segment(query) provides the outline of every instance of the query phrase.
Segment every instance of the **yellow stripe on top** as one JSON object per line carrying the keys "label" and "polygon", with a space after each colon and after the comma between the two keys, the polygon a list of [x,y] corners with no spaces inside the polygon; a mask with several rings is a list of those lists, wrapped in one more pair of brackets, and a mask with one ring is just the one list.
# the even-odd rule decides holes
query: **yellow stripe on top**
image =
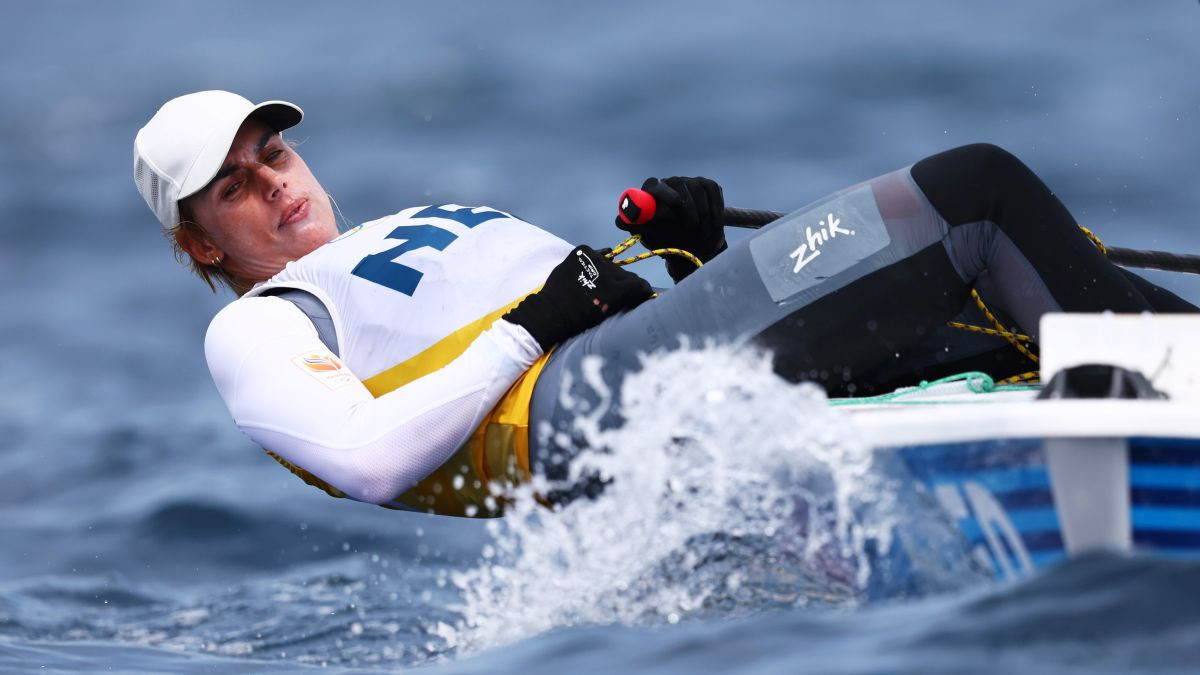
{"label": "yellow stripe on top", "polygon": [[[518,299],[483,317],[458,329],[416,355],[363,381],[367,389],[377,398],[438,370],[457,358],[487,329],[522,300],[523,296]],[[534,289],[531,293],[541,289]]]}

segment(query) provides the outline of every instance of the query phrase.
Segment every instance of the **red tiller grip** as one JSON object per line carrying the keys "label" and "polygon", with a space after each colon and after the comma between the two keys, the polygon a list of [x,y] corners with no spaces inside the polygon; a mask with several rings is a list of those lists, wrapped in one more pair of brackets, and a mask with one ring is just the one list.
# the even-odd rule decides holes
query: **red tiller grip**
{"label": "red tiller grip", "polygon": [[[639,225],[647,223],[656,215],[656,201],[650,193],[637,188],[628,188],[622,194],[618,204],[619,217],[622,222],[631,225]],[[726,206],[723,211],[722,217],[724,226],[754,229],[760,228],[786,215],[781,212],[733,207]]]}
{"label": "red tiller grip", "polygon": [[626,224],[645,224],[654,217],[656,210],[656,203],[652,195],[645,191],[637,188],[629,188],[623,192],[618,204],[619,217]]}

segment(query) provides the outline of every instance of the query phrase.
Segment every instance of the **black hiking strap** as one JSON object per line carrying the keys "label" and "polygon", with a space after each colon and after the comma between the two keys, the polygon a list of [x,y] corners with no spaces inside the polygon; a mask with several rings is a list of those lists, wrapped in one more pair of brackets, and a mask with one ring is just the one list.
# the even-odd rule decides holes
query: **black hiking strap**
{"label": "black hiking strap", "polygon": [[302,311],[314,325],[320,339],[334,355],[340,356],[337,337],[332,319],[327,308],[321,300],[312,293],[297,288],[276,288],[265,291],[260,295],[278,297],[292,303]]}

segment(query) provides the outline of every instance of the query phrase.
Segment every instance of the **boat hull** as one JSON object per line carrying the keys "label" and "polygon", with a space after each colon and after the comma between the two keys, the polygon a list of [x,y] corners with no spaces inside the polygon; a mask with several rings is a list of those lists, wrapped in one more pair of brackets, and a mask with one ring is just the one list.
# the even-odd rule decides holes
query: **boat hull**
{"label": "boat hull", "polygon": [[1200,438],[1138,436],[1125,438],[1008,438],[908,445],[887,449],[897,454],[906,468],[958,528],[973,556],[1000,578],[1019,578],[1071,555],[1097,550],[1147,552],[1152,554],[1200,558]]}

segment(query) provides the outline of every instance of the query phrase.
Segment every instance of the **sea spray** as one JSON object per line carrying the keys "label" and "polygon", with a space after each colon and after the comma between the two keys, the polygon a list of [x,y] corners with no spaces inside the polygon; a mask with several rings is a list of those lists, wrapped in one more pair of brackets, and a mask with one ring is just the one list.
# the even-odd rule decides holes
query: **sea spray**
{"label": "sea spray", "polygon": [[[559,443],[583,437],[587,448],[571,463],[569,479],[553,485],[542,479],[522,489],[506,518],[491,525],[494,543],[485,549],[479,565],[451,577],[462,593],[461,622],[451,631],[443,624],[436,633],[462,652],[516,641],[558,627],[591,623],[660,624],[713,613],[727,614],[817,602],[842,606],[858,603],[871,578],[871,558],[891,549],[894,514],[886,477],[877,470],[871,453],[855,440],[845,415],[829,408],[822,391],[813,385],[787,383],[773,374],[767,356],[705,347],[646,357],[643,370],[625,379],[618,395],[606,389],[600,376],[601,360],[587,361],[582,374],[601,404],[587,406],[565,397],[561,403],[577,414],[573,430],[557,430]],[[578,499],[552,511],[537,504],[532,495],[588,479],[605,483],[598,498]],[[600,422],[618,401],[625,423],[610,429]]]}

